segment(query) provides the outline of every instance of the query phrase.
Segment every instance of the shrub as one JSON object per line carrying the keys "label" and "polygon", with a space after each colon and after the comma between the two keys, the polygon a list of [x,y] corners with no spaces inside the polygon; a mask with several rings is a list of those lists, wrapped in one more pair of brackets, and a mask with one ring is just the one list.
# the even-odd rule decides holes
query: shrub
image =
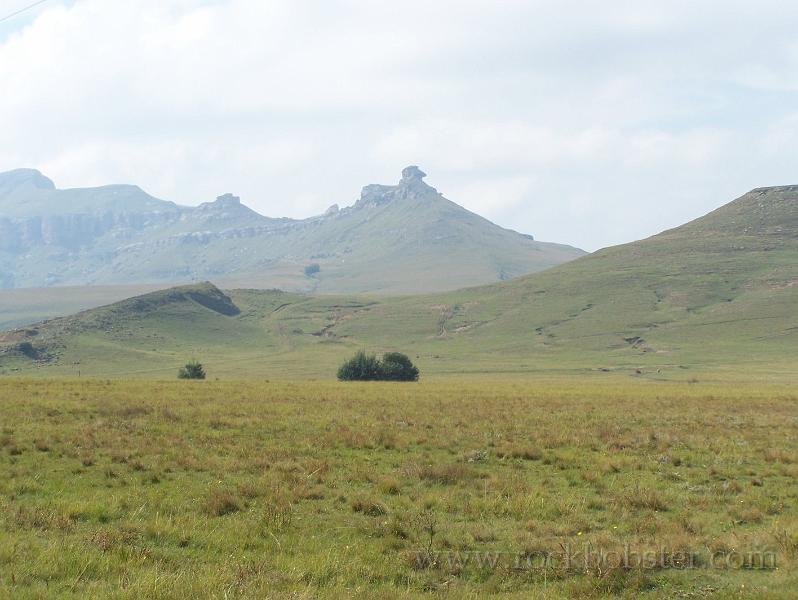
{"label": "shrub", "polygon": [[310,277],[315,274],[320,272],[321,268],[318,263],[313,263],[305,267],[304,272],[306,276]]}
{"label": "shrub", "polygon": [[26,357],[32,359],[38,359],[38,353],[34,346],[28,341],[24,341],[19,343],[16,347],[17,351]]}
{"label": "shrub", "polygon": [[205,379],[206,375],[202,365],[196,361],[192,361],[188,363],[178,371],[178,379]]}
{"label": "shrub", "polygon": [[339,380],[344,381],[372,381],[382,379],[382,365],[378,358],[374,354],[369,355],[363,351],[359,351],[355,356],[347,361],[340,367],[337,375]]}
{"label": "shrub", "polygon": [[383,378],[390,381],[417,381],[419,377],[419,370],[406,355],[396,352],[391,352],[384,355],[382,360]]}
{"label": "shrub", "polygon": [[417,381],[419,377],[419,371],[405,354],[394,352],[385,354],[380,361],[375,354],[367,354],[363,351],[359,351],[355,356],[344,363],[339,369],[337,377],[341,381]]}

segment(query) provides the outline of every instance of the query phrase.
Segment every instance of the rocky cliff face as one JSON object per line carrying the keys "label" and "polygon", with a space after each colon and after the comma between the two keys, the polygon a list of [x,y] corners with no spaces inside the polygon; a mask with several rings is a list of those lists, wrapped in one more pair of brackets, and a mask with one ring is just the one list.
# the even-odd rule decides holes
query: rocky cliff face
{"label": "rocky cliff face", "polygon": [[123,239],[139,232],[178,221],[179,215],[175,213],[154,212],[150,213],[71,214],[17,218],[8,218],[0,216],[0,251],[13,252],[24,252],[39,246],[51,246],[74,250],[91,246],[101,237],[113,231],[117,232],[117,237]]}
{"label": "rocky cliff face", "polygon": [[106,186],[98,188],[58,190],[50,179],[33,169],[20,169],[0,174],[0,251],[11,253],[22,253],[34,250],[38,247],[52,247],[70,251],[91,247],[100,238],[112,231],[124,238],[138,232],[172,223],[180,217],[180,211],[176,205],[153,198],[135,186]]}
{"label": "rocky cliff face", "polygon": [[[355,204],[341,209],[336,203],[322,215],[302,220],[265,217],[245,206],[237,196],[229,193],[193,208],[153,198],[136,186],[121,185],[61,190],[37,170],[23,169],[0,174],[0,287],[190,281],[214,277],[247,274],[258,284],[302,291],[326,284],[328,275],[334,275],[332,292],[387,290],[398,292],[425,289],[436,290],[489,282],[551,266],[583,254],[578,250],[564,246],[540,244],[527,237],[501,228],[443,198],[437,190],[424,182],[426,174],[414,165],[404,169],[397,185],[366,185]],[[321,262],[321,273],[309,281],[303,269],[310,262]],[[425,280],[412,272],[411,256],[425,264]]]}

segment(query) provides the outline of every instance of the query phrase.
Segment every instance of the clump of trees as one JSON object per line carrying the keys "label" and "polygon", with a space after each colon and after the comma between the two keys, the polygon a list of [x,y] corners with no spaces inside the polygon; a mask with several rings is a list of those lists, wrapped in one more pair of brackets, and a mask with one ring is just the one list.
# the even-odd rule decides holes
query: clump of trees
{"label": "clump of trees", "polygon": [[310,277],[317,273],[319,273],[321,269],[320,265],[317,263],[313,263],[305,267],[304,272],[306,276]]}
{"label": "clump of trees", "polygon": [[361,350],[355,356],[348,360],[339,368],[337,376],[340,381],[417,381],[419,377],[419,370],[405,354],[394,352],[390,352],[383,355],[382,360],[374,354],[368,354]]}
{"label": "clump of trees", "polygon": [[206,374],[202,365],[202,364],[197,361],[191,361],[179,369],[178,374],[178,379],[190,379],[201,380],[206,378]]}

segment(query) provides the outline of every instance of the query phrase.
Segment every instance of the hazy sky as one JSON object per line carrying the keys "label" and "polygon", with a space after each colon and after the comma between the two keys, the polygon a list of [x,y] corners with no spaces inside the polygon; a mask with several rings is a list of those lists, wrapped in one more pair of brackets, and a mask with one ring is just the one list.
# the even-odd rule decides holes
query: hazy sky
{"label": "hazy sky", "polygon": [[[427,181],[451,199],[499,223],[546,240],[570,243],[591,249],[644,237],[710,211],[754,187],[798,182],[798,2],[709,1],[359,0],[50,0],[23,15],[0,23],[0,168],[37,167],[63,187],[134,182],[155,196],[194,205],[230,191],[267,216],[310,217],[334,203],[350,205],[366,183],[394,183],[405,165],[418,163],[429,175]],[[0,18],[34,1],[0,0]]]}

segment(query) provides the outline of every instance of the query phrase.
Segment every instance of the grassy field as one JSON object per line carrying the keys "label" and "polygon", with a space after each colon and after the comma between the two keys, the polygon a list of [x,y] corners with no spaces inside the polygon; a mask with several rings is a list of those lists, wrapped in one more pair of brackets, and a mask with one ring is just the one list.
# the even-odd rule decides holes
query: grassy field
{"label": "grassy field", "polygon": [[[201,382],[2,378],[0,382],[0,592],[1,598],[481,598],[490,594],[510,598],[794,598],[798,583],[798,393],[786,386],[686,384],[620,381],[423,381],[418,384],[340,384],[329,382]],[[620,565],[612,552],[629,553],[628,565]]]}

